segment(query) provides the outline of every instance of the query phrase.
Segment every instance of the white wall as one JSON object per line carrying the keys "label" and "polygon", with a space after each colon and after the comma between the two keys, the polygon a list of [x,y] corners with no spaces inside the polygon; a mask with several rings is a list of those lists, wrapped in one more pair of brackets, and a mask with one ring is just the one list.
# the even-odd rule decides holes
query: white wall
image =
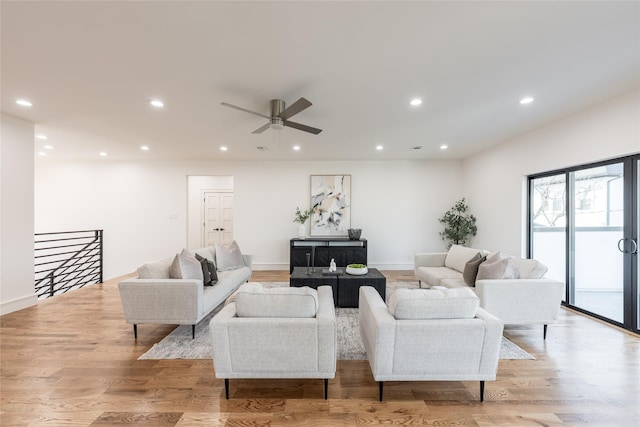
{"label": "white wall", "polygon": [[[640,89],[520,137],[463,160],[463,189],[477,218],[478,233],[473,245],[490,250],[501,250],[512,255],[525,255],[526,235],[526,175],[622,156],[640,152]],[[545,108],[542,104],[533,108]]]}
{"label": "white wall", "polygon": [[0,314],[4,314],[37,304],[37,299],[34,293],[34,200],[34,124],[5,114],[1,114],[0,119],[0,288]]}
{"label": "white wall", "polygon": [[122,162],[103,160],[84,162],[56,162],[50,159],[37,159],[35,174],[35,215],[36,231],[57,231],[101,228],[105,230],[105,279],[133,272],[141,262],[172,256],[187,244],[187,176],[233,176],[234,202],[234,235],[243,251],[254,255],[255,269],[288,269],[289,239],[297,236],[297,225],[293,222],[295,207],[309,208],[310,174],[352,174],[352,227],[364,229],[362,237],[369,240],[368,262],[371,266],[392,269],[412,269],[414,252],[443,250],[445,246],[438,234],[442,227],[437,220],[462,194],[462,173],[460,161],[316,162]]}

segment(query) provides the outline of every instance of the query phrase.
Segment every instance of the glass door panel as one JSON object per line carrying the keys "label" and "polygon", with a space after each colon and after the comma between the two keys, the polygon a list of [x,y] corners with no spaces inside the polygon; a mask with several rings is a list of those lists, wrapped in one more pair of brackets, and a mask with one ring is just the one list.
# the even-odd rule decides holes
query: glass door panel
{"label": "glass door panel", "polygon": [[571,216],[571,251],[573,270],[570,292],[570,304],[600,316],[620,323],[624,323],[624,253],[620,251],[618,245],[624,238],[624,163],[616,163],[576,171],[569,174],[570,184]]}

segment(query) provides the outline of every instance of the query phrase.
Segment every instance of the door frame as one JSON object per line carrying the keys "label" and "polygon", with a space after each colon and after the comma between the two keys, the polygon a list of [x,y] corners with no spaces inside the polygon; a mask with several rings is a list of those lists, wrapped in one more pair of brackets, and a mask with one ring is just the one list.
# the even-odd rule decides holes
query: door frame
{"label": "door frame", "polygon": [[201,194],[200,201],[201,199],[200,217],[201,231],[200,235],[200,239],[201,247],[205,247],[206,241],[206,215],[205,211],[206,207],[206,193],[220,193],[235,194],[233,189],[210,190],[212,189],[201,189]]}
{"label": "door frame", "polygon": [[202,191],[234,191],[234,176],[230,175],[186,175],[186,191],[187,215],[185,223],[186,231],[186,236],[185,247],[189,249],[196,249],[202,247],[202,224],[203,220],[202,205]]}

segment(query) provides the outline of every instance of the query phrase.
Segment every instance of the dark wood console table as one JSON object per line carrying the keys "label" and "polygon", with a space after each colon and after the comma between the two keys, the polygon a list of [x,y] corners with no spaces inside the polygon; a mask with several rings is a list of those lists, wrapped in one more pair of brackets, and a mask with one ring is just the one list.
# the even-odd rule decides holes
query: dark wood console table
{"label": "dark wood console table", "polygon": [[355,263],[360,264],[367,264],[367,239],[352,240],[345,238],[307,238],[305,239],[295,238],[290,240],[290,273],[293,272],[294,267],[307,267],[307,254],[312,254],[315,247],[315,257],[314,264],[316,269],[327,268],[332,258],[334,259],[338,267],[346,267],[346,265]]}

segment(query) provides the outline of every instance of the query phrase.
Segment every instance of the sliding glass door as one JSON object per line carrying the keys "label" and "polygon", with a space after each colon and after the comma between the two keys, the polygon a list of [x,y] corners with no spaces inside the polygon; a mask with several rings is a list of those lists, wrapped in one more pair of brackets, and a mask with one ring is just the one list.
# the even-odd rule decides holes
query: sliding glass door
{"label": "sliding glass door", "polygon": [[638,283],[639,279],[638,233],[640,198],[638,194],[640,187],[640,156],[631,156],[625,158],[529,177],[529,255],[548,265],[547,277],[565,281],[565,304],[599,318],[637,332],[640,318]]}
{"label": "sliding glass door", "polygon": [[572,202],[570,227],[573,269],[575,273],[569,287],[569,302],[575,306],[618,323],[624,323],[624,254],[619,249],[618,244],[624,237],[624,189],[623,162],[579,170],[569,173],[570,198]]}

